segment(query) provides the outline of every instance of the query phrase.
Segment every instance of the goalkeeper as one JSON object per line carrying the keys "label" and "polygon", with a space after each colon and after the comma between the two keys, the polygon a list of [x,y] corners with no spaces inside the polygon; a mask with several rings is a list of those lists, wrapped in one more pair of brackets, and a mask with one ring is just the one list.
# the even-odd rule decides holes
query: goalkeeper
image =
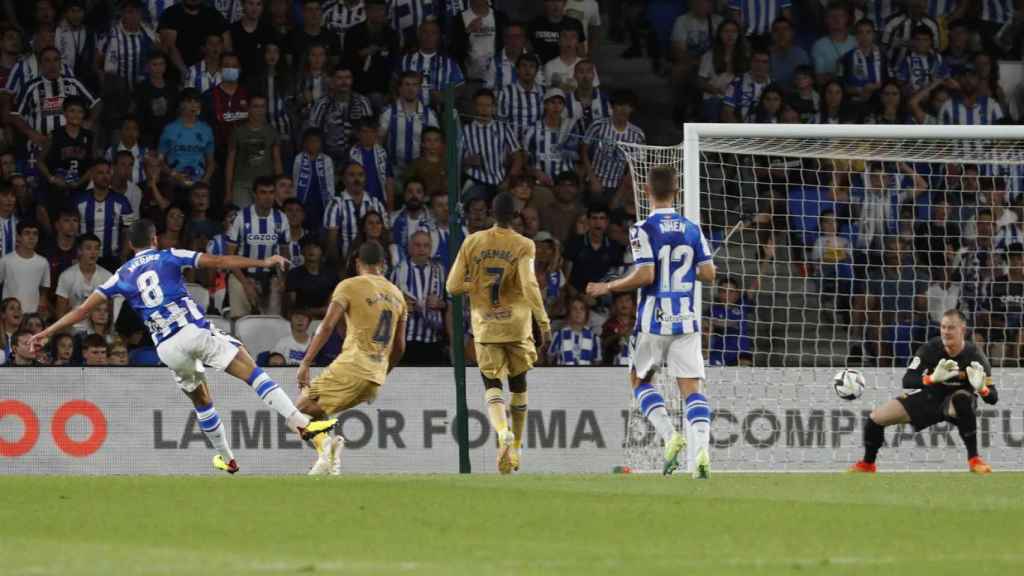
{"label": "goalkeeper", "polygon": [[978,394],[987,404],[997,404],[999,395],[991,382],[991,366],[985,354],[972,342],[965,342],[966,318],[960,310],[952,309],[944,313],[940,326],[940,336],[929,341],[918,349],[903,377],[903,388],[911,390],[873,410],[864,427],[864,458],[852,466],[850,472],[876,472],[876,458],[884,440],[884,427],[909,422],[917,432],[940,422],[947,421],[955,424],[966,447],[970,472],[989,475],[993,470],[978,454],[976,405]]}

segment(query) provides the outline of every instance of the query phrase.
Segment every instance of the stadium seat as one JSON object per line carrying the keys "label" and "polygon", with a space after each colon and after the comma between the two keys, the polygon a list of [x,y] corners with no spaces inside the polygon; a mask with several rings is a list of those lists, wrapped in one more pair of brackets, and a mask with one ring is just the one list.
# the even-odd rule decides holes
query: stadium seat
{"label": "stadium seat", "polygon": [[209,309],[210,301],[210,293],[206,288],[198,284],[190,283],[186,283],[186,287],[193,299],[204,311]]}
{"label": "stadium seat", "polygon": [[233,334],[232,324],[231,320],[220,316],[212,315],[207,315],[205,318],[220,330],[229,334]]}
{"label": "stadium seat", "polygon": [[238,319],[235,323],[234,335],[244,344],[251,354],[257,354],[263,351],[269,350],[282,338],[290,334],[290,323],[279,316],[259,315],[250,315]]}

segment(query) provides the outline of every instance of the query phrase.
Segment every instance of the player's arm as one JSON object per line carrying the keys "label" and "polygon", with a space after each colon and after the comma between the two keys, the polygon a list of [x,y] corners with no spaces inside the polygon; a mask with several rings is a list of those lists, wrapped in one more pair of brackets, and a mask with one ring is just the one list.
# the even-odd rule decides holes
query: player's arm
{"label": "player's arm", "polygon": [[197,268],[224,269],[228,269],[237,270],[247,268],[278,268],[285,269],[288,264],[288,260],[280,255],[274,255],[268,258],[259,260],[235,255],[225,255],[221,256],[204,253],[198,255]]}
{"label": "player's arm", "polygon": [[587,283],[586,294],[593,297],[599,297],[614,292],[621,292],[634,290],[651,285],[655,280],[655,270],[653,249],[646,231],[639,225],[633,225],[630,229],[630,244],[634,260],[634,269],[626,276],[607,283]]}
{"label": "player's arm", "polygon": [[389,361],[387,373],[389,374],[398,364],[404,354],[406,343],[406,324],[407,316],[404,312],[399,317],[394,329],[393,340],[389,357]]}
{"label": "player's arm", "polygon": [[541,346],[545,345],[550,339],[551,328],[549,318],[545,309],[534,269],[535,246],[531,243],[529,247],[528,258],[520,258],[517,264],[517,271],[521,282],[525,300],[531,309],[532,315],[539,327],[541,335]]}
{"label": "player's arm", "polygon": [[101,305],[106,305],[107,297],[101,291],[96,290],[80,305],[63,316],[44,330],[31,337],[30,344],[33,350],[37,350],[41,348],[52,335],[59,333],[87,318],[94,309]]}
{"label": "player's arm", "polygon": [[313,362],[334,331],[336,326],[343,316],[347,308],[347,303],[332,298],[325,315],[313,336],[298,369],[297,378],[299,389],[309,386],[308,371]]}
{"label": "player's arm", "polygon": [[[960,374],[955,361],[944,358],[942,353],[934,343],[926,343],[918,349],[903,377],[902,386],[907,389],[919,389],[929,386],[942,385],[948,381],[952,381],[952,385],[959,385]],[[929,371],[929,366],[933,367]]]}
{"label": "player's arm", "polygon": [[446,281],[446,289],[451,295],[456,296],[467,293],[471,286],[467,277],[467,272],[465,252],[465,243],[460,249]]}
{"label": "player's arm", "polygon": [[992,382],[992,374],[991,363],[982,351],[978,349],[976,359],[971,362],[967,367],[963,375],[968,382],[979,396],[988,404],[993,405],[998,402],[998,393]]}

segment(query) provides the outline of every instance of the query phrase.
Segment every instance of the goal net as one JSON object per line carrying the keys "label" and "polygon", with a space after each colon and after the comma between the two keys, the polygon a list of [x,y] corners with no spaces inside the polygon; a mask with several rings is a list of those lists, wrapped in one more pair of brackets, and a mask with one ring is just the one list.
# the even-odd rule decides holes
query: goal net
{"label": "goal net", "polygon": [[[860,456],[860,423],[874,405],[899,393],[902,375],[917,347],[937,334],[943,311],[956,307],[967,315],[970,335],[998,368],[1018,368],[1024,355],[1021,321],[1024,314],[1024,132],[1008,127],[738,125],[687,125],[685,143],[670,147],[619,144],[629,163],[639,219],[650,213],[645,189],[650,168],[667,164],[677,169],[681,186],[676,206],[690,219],[699,222],[716,256],[718,284],[701,288],[703,341],[709,371],[707,385],[713,408],[717,397],[751,411],[772,411],[773,416],[748,425],[734,407],[729,420],[712,424],[716,468],[751,469],[833,469]],[[792,411],[806,420],[819,408],[825,412],[821,432],[826,448],[835,432],[837,411],[856,416],[856,430],[832,449],[828,461],[807,453],[757,446],[756,438],[779,438],[778,445],[807,439],[806,421],[795,431],[790,428]],[[638,470],[661,470],[661,444],[634,405],[626,424],[625,463]],[[898,466],[909,469],[962,467],[963,451],[957,438],[955,446],[932,442],[929,449],[901,452]],[[834,375],[847,366],[863,370],[868,385],[864,397],[851,403],[838,399],[830,387]],[[990,444],[999,445],[998,427],[1020,432],[1020,413],[996,412]],[[678,427],[684,425],[675,384],[660,374],[655,383],[670,401]],[[902,429],[905,448],[923,442]],[[725,434],[740,438],[726,447]]]}

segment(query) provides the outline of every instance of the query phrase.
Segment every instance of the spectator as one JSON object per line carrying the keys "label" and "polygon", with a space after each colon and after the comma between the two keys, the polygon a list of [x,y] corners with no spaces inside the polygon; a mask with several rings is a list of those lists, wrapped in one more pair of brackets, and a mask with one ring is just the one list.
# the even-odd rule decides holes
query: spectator
{"label": "spectator", "polygon": [[422,74],[416,71],[410,70],[399,73],[398,81],[398,98],[391,104],[386,107],[381,115],[379,137],[388,155],[397,165],[399,173],[421,156],[421,142],[429,127],[437,129],[439,125],[437,115],[418,97],[423,79]]}
{"label": "spectator", "polygon": [[762,93],[773,81],[770,75],[770,56],[767,50],[757,49],[752,52],[750,70],[734,79],[727,90],[723,99],[722,122],[747,122],[752,112],[759,102]]}
{"label": "spectator", "polygon": [[576,30],[581,56],[587,54],[586,44],[587,38],[583,25],[579,20],[565,15],[566,0],[544,0],[544,13],[531,22],[529,28],[529,42],[541,62],[547,62],[557,57],[559,52],[559,40],[561,31],[565,29]]}
{"label": "spectator", "polygon": [[47,258],[50,268],[51,279],[60,277],[61,273],[72,265],[77,256],[77,249],[76,238],[79,232],[80,215],[75,207],[66,206],[58,212],[56,223],[54,227],[56,233],[54,239],[42,248],[41,253]]}
{"label": "spectator", "polygon": [[911,117],[919,124],[939,124],[939,113],[950,98],[948,86],[954,85],[951,79],[946,78],[932,79],[930,84],[910,97],[908,101]]}
{"label": "spectator", "polygon": [[[226,152],[234,129],[248,118],[249,95],[245,87],[240,84],[240,72],[238,56],[231,52],[226,52],[221,55],[222,81],[204,94],[202,109],[203,117],[213,130],[216,149],[215,156],[218,166],[225,166]],[[265,112],[261,111],[259,121],[263,120],[262,116]]]}
{"label": "spectator", "polygon": [[891,79],[883,83],[878,92],[879,96],[874,111],[865,118],[865,124],[911,124],[914,120],[903,97],[902,89],[898,81]]}
{"label": "spectator", "polygon": [[108,366],[129,366],[129,356],[127,347],[123,339],[116,337],[107,347]]}
{"label": "spectator", "polygon": [[289,245],[288,250],[290,265],[291,268],[301,266],[303,262],[303,256],[301,246],[302,240],[309,236],[313,237],[305,227],[305,212],[301,203],[295,198],[288,198],[281,207],[288,221],[288,227]]}
{"label": "spectator", "polygon": [[51,342],[50,348],[51,366],[70,366],[74,365],[74,339],[69,333],[62,333],[54,336]]}
{"label": "spectator", "polygon": [[391,91],[390,86],[393,74],[392,60],[400,54],[400,41],[398,33],[388,25],[388,0],[365,0],[366,21],[353,26],[346,34],[343,60],[355,73],[355,90],[368,96],[375,105],[375,109],[381,109]]}
{"label": "spectator", "polygon": [[19,330],[13,333],[11,340],[11,355],[6,365],[12,367],[33,367],[42,365],[36,361],[36,353],[31,349],[30,340],[32,334],[24,330]]}
{"label": "spectator", "polygon": [[413,70],[421,73],[423,80],[420,93],[421,100],[432,105],[436,108],[442,104],[442,91],[449,86],[456,86],[462,83],[464,79],[462,71],[454,59],[440,52],[441,28],[436,20],[427,20],[418,25],[418,50],[401,58],[399,65],[401,71]]}
{"label": "spectator", "polygon": [[18,219],[15,211],[17,203],[17,199],[13,188],[7,180],[0,181],[0,258],[14,251],[16,242],[16,234]]}
{"label": "spectator", "polygon": [[325,210],[328,200],[334,198],[335,182],[335,166],[333,160],[321,150],[322,132],[316,128],[310,128],[303,133],[302,151],[295,157],[292,173],[295,180],[295,191],[297,199],[302,203],[309,222],[318,224],[323,223]]}
{"label": "spectator", "polygon": [[848,24],[849,16],[846,6],[840,3],[831,3],[828,7],[825,19],[827,34],[816,41],[812,48],[812,56],[817,85],[823,86],[838,75],[838,64],[842,56],[855,48],[856,42],[849,34]]}
{"label": "spectator", "polygon": [[143,161],[148,152],[148,148],[140,142],[140,121],[137,116],[127,115],[122,119],[118,133],[118,140],[116,144],[108,147],[104,156],[111,163],[116,163],[117,155],[121,152],[129,152],[132,160],[129,178],[132,183],[140,186],[144,184],[144,166]]}
{"label": "spectator", "polygon": [[[446,193],[432,195],[430,200],[431,218],[431,225],[428,230],[431,236],[432,246],[432,259],[441,263],[446,271],[450,268],[450,256],[448,248],[449,226],[449,199]],[[468,235],[467,227],[462,226],[462,238]]]}
{"label": "spectator", "polygon": [[276,352],[272,352],[267,355],[266,366],[271,367],[283,367],[287,365],[285,357],[281,354]]}
{"label": "spectator", "polygon": [[823,310],[835,309],[844,317],[843,322],[848,322],[854,278],[853,265],[853,247],[849,237],[840,234],[835,211],[826,208],[819,216],[818,230],[820,234],[811,250],[810,259],[814,265],[816,274],[819,279]]}
{"label": "spectator", "polygon": [[[585,235],[572,238],[566,248],[566,258],[571,262],[570,275],[570,294],[583,293],[588,282],[601,282],[609,270],[622,264],[624,247],[607,237],[606,232],[608,225],[608,210],[606,206],[594,203],[587,208],[588,229]],[[594,300],[587,295],[587,304],[593,305]]]}
{"label": "spectator", "polygon": [[553,87],[544,94],[543,116],[524,132],[523,142],[528,159],[528,171],[542,186],[550,188],[554,186],[554,179],[563,172],[574,170],[580,158],[583,145],[583,130],[580,122],[564,117],[566,97],[562,90]]}
{"label": "spectator", "polygon": [[48,184],[46,196],[49,213],[54,214],[59,207],[68,201],[70,196],[81,189],[82,181],[92,166],[95,137],[93,131],[82,128],[85,117],[85,100],[72,96],[65,99],[62,106],[65,118],[65,124],[54,129],[47,143],[41,152],[37,168]]}
{"label": "spectator", "polygon": [[[503,45],[494,56],[486,69],[483,80],[484,87],[488,88],[498,93],[508,86],[518,82],[516,69],[518,60],[527,50],[527,32],[523,24],[515,22],[509,22],[503,29],[502,35]],[[537,81],[544,85],[544,80],[541,76]]]}
{"label": "spectator", "polygon": [[968,63],[973,61],[973,52],[970,45],[971,41],[971,31],[968,23],[963,20],[956,20],[948,24],[948,46],[942,53],[943,60],[954,75],[959,75],[963,66]]}
{"label": "spectator", "polygon": [[314,102],[307,121],[307,126],[318,128],[322,131],[324,139],[324,150],[334,161],[337,166],[345,163],[354,139],[354,132],[363,119],[370,119],[373,115],[372,106],[368,98],[352,91],[354,77],[352,71],[345,66],[340,66],[330,75],[330,91]]}
{"label": "spectator", "polygon": [[21,305],[17,298],[13,297],[6,297],[0,303],[0,331],[0,350],[10,350],[12,347],[12,335],[20,328],[23,316]]}
{"label": "spectator", "polygon": [[158,249],[162,250],[175,248],[180,249],[189,249],[190,235],[186,227],[186,218],[185,209],[178,205],[172,205],[167,210],[161,223],[158,227]]}
{"label": "spectator", "polygon": [[[885,23],[881,41],[889,50],[889,60],[895,65],[901,64],[910,52],[926,53],[940,48],[940,29],[938,23],[932,18],[928,16],[928,0],[907,0],[905,8],[903,12],[893,17]],[[928,50],[919,44],[924,41],[924,34],[928,37]],[[923,35],[918,38],[919,31]]]}
{"label": "spectator", "polygon": [[336,32],[325,27],[323,16],[321,0],[303,0],[301,4],[302,12],[301,26],[292,30],[287,42],[293,67],[311,55],[314,46],[324,47],[326,57],[325,62],[336,63],[341,55],[341,38]]}
{"label": "spectator", "polygon": [[443,363],[445,359],[440,352],[440,344],[444,336],[445,300],[445,270],[439,263],[431,261],[431,237],[427,231],[421,229],[411,235],[407,248],[407,257],[395,266],[390,276],[391,280],[404,293],[409,312],[406,328],[406,352],[403,362],[412,366],[435,365]]}
{"label": "spectator", "polygon": [[636,306],[633,294],[626,292],[616,294],[611,307],[612,314],[604,324],[601,331],[602,356],[610,366],[629,366],[631,358],[631,337],[636,321]]}
{"label": "spectator", "polygon": [[587,55],[591,55],[596,52],[600,36],[601,25],[601,19],[600,8],[596,0],[568,0],[566,4],[565,13],[566,17],[572,18],[577,20],[583,25],[585,36],[588,40],[587,45]]}
{"label": "spectator", "polygon": [[189,193],[189,206],[187,227],[194,235],[201,235],[212,238],[221,232],[221,223],[210,218],[210,191],[207,185],[198,182]]}
{"label": "spectator", "polygon": [[134,158],[129,150],[121,150],[116,154],[112,163],[111,189],[116,193],[126,197],[131,208],[131,213],[125,216],[125,224],[130,226],[137,220],[143,208],[142,203],[142,191],[139,186],[132,181],[132,175]]}
{"label": "spectator", "polygon": [[403,47],[416,46],[416,31],[421,31],[423,24],[429,21],[436,21],[439,5],[431,0],[393,0],[390,4],[390,12],[392,20],[391,26],[400,36]]}
{"label": "spectator", "polygon": [[349,163],[344,170],[345,189],[340,195],[332,198],[326,208],[323,227],[326,231],[327,257],[331,263],[338,262],[340,257],[347,257],[354,241],[360,230],[360,223],[368,212],[375,212],[379,215],[387,214],[386,208],[379,200],[366,193],[365,188],[366,175],[363,167],[355,163]]}
{"label": "spectator", "polygon": [[396,206],[394,172],[386,151],[378,142],[378,124],[376,118],[368,117],[357,123],[358,133],[356,144],[350,148],[349,160],[362,165],[367,175],[367,192],[390,208]]}
{"label": "spectator", "polygon": [[1004,112],[998,100],[979,94],[979,77],[973,63],[963,66],[961,75],[957,80],[961,92],[945,103],[939,111],[938,118],[942,124],[951,125],[988,125],[1000,123],[1004,116]]}
{"label": "spectator", "polygon": [[854,119],[846,104],[845,93],[842,84],[838,81],[834,80],[830,80],[825,83],[821,91],[822,95],[819,111],[812,117],[812,123],[819,124],[838,124],[851,123]]}
{"label": "spectator", "polygon": [[392,233],[394,242],[398,245],[400,250],[405,251],[411,239],[418,231],[429,228],[433,225],[429,211],[425,205],[426,192],[422,182],[410,179],[405,182],[405,189],[403,194],[404,204],[403,208],[391,213],[389,220],[389,227]]}
{"label": "spectator", "polygon": [[615,195],[623,179],[626,175],[628,166],[625,157],[618,147],[618,143],[643,144],[647,141],[643,130],[631,122],[632,115],[638,105],[638,99],[633,92],[626,90],[615,92],[612,98],[612,116],[608,119],[596,121],[587,131],[585,135],[582,156],[586,172],[589,178],[589,189],[592,199],[604,202],[611,200]]}
{"label": "spectator", "polygon": [[922,26],[914,29],[910,48],[901,59],[890,60],[895,68],[895,75],[904,85],[907,92],[915,93],[930,85],[933,80],[949,77],[949,70],[944,64],[941,56],[934,48],[933,32],[927,27]]}
{"label": "spectator", "polygon": [[33,313],[29,314],[24,314],[21,327],[25,330],[34,335],[42,331],[44,328],[45,323],[42,317],[39,313]]}
{"label": "spectator", "polygon": [[24,313],[33,313],[38,310],[45,315],[49,307],[50,269],[47,260],[36,253],[35,249],[39,239],[39,227],[35,223],[24,221],[17,224],[17,245],[15,251],[0,259],[0,281],[3,285],[3,298],[17,298]]}
{"label": "spectator", "polygon": [[281,207],[286,200],[292,198],[296,198],[293,180],[288,174],[279,174],[274,177],[275,195],[275,205]]}
{"label": "spectator", "polygon": [[[544,63],[543,77],[549,88],[559,88],[566,92],[570,92],[576,89],[575,72],[575,66],[583,59],[579,56],[578,39],[574,30],[570,29],[564,29],[560,32],[559,41],[559,53],[556,57]],[[594,88],[601,85],[595,70],[593,84]]]}
{"label": "spectator", "polygon": [[298,117],[308,124],[310,115],[313,105],[328,95],[330,81],[327,48],[320,44],[312,44],[309,49],[303,65],[299,68],[301,72],[297,79],[294,91],[296,101],[298,105]]}
{"label": "spectator", "polygon": [[701,58],[697,83],[702,92],[702,109],[701,118],[708,122],[718,121],[721,115],[722,99],[728,87],[737,76],[746,72],[749,65],[749,54],[746,42],[740,35],[738,23],[732,20],[725,20],[717,28],[713,45]]}
{"label": "spectator", "polygon": [[550,318],[561,318],[565,316],[566,298],[565,288],[567,279],[563,269],[563,263],[560,244],[549,232],[540,231],[533,238],[536,248],[536,256],[534,264],[535,273],[546,310]]}
{"label": "spectator", "polygon": [[856,23],[856,47],[844,55],[839,62],[838,75],[842,80],[853,104],[861,110],[866,110],[868,103],[881,88],[888,78],[888,62],[880,48],[875,45],[875,26],[869,19],[862,19]]}
{"label": "spectator", "polygon": [[944,196],[940,196],[931,207],[930,217],[916,224],[915,229],[915,250],[918,264],[933,269],[937,269],[945,265],[947,252],[955,253],[960,249],[961,240],[959,232],[961,227],[955,220],[949,204]]}
{"label": "spectator", "polygon": [[575,89],[565,95],[564,114],[571,120],[575,120],[584,132],[597,120],[611,118],[611,103],[607,92],[595,88],[596,72],[593,60],[583,59],[576,63],[573,72]]}
{"label": "spectator", "polygon": [[311,236],[301,240],[301,246],[303,257],[302,265],[288,271],[285,289],[289,311],[301,306],[312,319],[322,319],[326,311],[330,297],[340,279],[334,268],[324,268],[323,263],[323,252],[321,247]]}
{"label": "spectator", "polygon": [[466,72],[467,80],[483,86],[497,53],[502,47],[502,32],[508,26],[508,20],[503,12],[492,9],[488,0],[468,0],[466,9],[459,14],[454,23],[453,54]]}
{"label": "spectator", "polygon": [[480,231],[490,227],[493,223],[489,214],[489,202],[483,196],[470,196],[465,206],[465,211],[467,216],[466,223],[466,235]]}
{"label": "spectator", "polygon": [[40,75],[26,84],[22,90],[18,92],[15,114],[9,117],[11,125],[39,147],[45,143],[45,139],[66,123],[66,118],[63,112],[63,102],[65,98],[76,96],[82,98],[81,105],[91,114],[98,101],[86,87],[77,79],[62,71],[59,52],[53,46],[41,50],[39,69]]}
{"label": "spectator", "polygon": [[81,224],[80,233],[94,233],[101,241],[101,264],[110,269],[116,269],[123,254],[128,248],[124,238],[127,217],[132,215],[131,205],[124,196],[111,190],[111,166],[104,160],[99,160],[92,169],[92,181],[90,187],[76,196],[74,203],[78,210]]}
{"label": "spectator", "polygon": [[530,206],[524,206],[520,212],[520,218],[522,219],[523,227],[523,235],[529,238],[534,238],[540,231],[540,217],[537,208]]}
{"label": "spectator", "polygon": [[[231,130],[227,150],[224,204],[231,203],[244,208],[251,203],[252,183],[258,178],[283,173],[283,166],[278,136],[275,130],[267,124],[267,98],[259,93],[249,97],[247,117],[244,123],[240,123]],[[226,83],[219,88],[225,88]]]}
{"label": "spectator", "polygon": [[282,157],[285,161],[292,156],[294,136],[292,132],[291,104],[294,97],[294,85],[290,71],[282,55],[282,49],[278,39],[264,43],[262,50],[262,66],[253,71],[247,71],[247,86],[250,94],[263,94],[267,100],[267,122],[278,134]]}
{"label": "spectator", "polygon": [[389,277],[394,269],[402,260],[404,255],[400,252],[397,244],[393,242],[391,233],[387,230],[384,218],[386,214],[369,209],[358,222],[358,233],[347,254],[345,260],[344,272],[346,277],[357,275],[356,263],[359,247],[365,242],[371,240],[378,242],[383,248],[388,257],[384,265],[383,273],[385,277]]}
{"label": "spectator", "polygon": [[105,338],[98,334],[90,334],[83,339],[81,348],[85,367],[103,367],[108,365],[107,348],[108,344]]}
{"label": "spectator", "polygon": [[989,328],[987,336],[989,353],[997,364],[1015,366],[1021,358],[1021,328],[1024,323],[1024,245],[1014,244],[1007,249],[1008,264],[1007,273],[994,280],[990,285],[988,302],[985,307],[988,312],[987,322],[983,321]]}
{"label": "spectator", "polygon": [[222,71],[223,67],[222,58],[224,51],[223,39],[219,32],[209,33],[205,38],[202,51],[203,59],[189,67],[183,86],[189,88],[193,88],[204,94],[222,82]]}
{"label": "spectator", "polygon": [[557,241],[564,245],[569,239],[570,233],[578,218],[584,211],[580,203],[578,177],[575,172],[567,171],[558,175],[555,182],[554,193],[554,202],[546,206],[542,214],[541,224],[543,229],[551,233]]}
{"label": "spectator", "polygon": [[509,123],[515,131],[516,136],[521,138],[524,131],[536,122],[542,114],[544,89],[537,81],[540,65],[540,61],[535,54],[527,53],[520,56],[516,63],[517,81],[504,87],[498,94],[497,101],[497,115],[501,121]]}
{"label": "spectator", "polygon": [[553,364],[559,366],[581,366],[598,365],[601,361],[601,338],[589,327],[590,309],[587,303],[581,298],[574,298],[569,301],[568,310],[567,325],[554,333],[548,352],[549,361]]}
{"label": "spectator", "polygon": [[798,67],[811,65],[811,58],[803,48],[793,43],[794,36],[793,23],[789,18],[780,16],[773,21],[771,28],[770,63],[770,73],[773,79],[785,90],[792,90],[795,72]]}
{"label": "spectator", "polygon": [[957,271],[962,285],[962,296],[968,310],[972,311],[977,309],[984,294],[984,288],[994,280],[1001,265],[995,254],[993,239],[993,228],[994,224],[992,210],[983,207],[975,214],[974,225],[976,233],[973,238],[966,238],[954,257],[953,266]]}
{"label": "spectator", "polygon": [[189,88],[181,91],[179,101],[179,118],[165,127],[160,137],[159,150],[173,179],[180,185],[188,187],[199,181],[209,184],[216,169],[214,158],[215,143],[213,131],[208,124],[199,119],[201,108],[201,97],[197,90]]}
{"label": "spectator", "polygon": [[227,29],[227,24],[220,13],[214,9],[204,5],[201,0],[182,0],[182,2],[166,9],[160,18],[160,44],[168,54],[171,61],[183,78],[187,77],[188,68],[201,60],[200,48],[208,37],[213,34],[223,34]]}
{"label": "spectator", "polygon": [[[111,272],[97,264],[100,252],[100,239],[92,234],[83,234],[76,239],[75,244],[77,252],[77,263],[71,266],[59,274],[55,292],[56,300],[54,316],[59,318],[85,301],[93,292],[96,288],[108,280],[112,276]],[[84,330],[86,319],[75,326]]]}
{"label": "spectator", "polygon": [[413,161],[403,175],[406,180],[414,180],[422,182],[427,195],[443,194],[447,197],[448,179],[444,133],[436,127],[428,126],[423,129],[421,139],[421,155]]}
{"label": "spectator", "polygon": [[[273,178],[260,177],[253,184],[253,204],[239,212],[227,237],[227,254],[237,254],[254,259],[264,259],[277,252],[287,259],[288,235],[288,225],[284,214],[273,206],[274,198]],[[282,282],[276,273],[269,269],[233,269],[228,279],[228,290],[231,303],[230,318],[238,318],[257,311],[264,314],[279,314],[281,309]]]}
{"label": "spectator", "polygon": [[280,354],[285,360],[285,365],[296,366],[300,365],[304,357],[310,341],[309,329],[311,317],[309,313],[299,307],[290,311],[288,317],[290,325],[290,333],[278,341],[271,350],[272,353]]}
{"label": "spectator", "polygon": [[510,175],[518,175],[522,169],[521,147],[517,134],[509,124],[497,121],[494,117],[496,100],[492,91],[485,88],[477,91],[474,97],[476,117],[462,128],[462,142],[463,164],[472,187],[470,194],[482,194],[488,197],[493,196],[499,186],[503,184]]}
{"label": "spectator", "polygon": [[[997,100],[1004,112],[1009,110],[1009,101],[1007,96],[1000,83],[999,64],[990,53],[984,52],[979,52],[973,55],[973,64],[978,76],[978,80],[977,95],[984,96]],[[968,68],[965,63],[964,68]]]}
{"label": "spectator", "polygon": [[242,0],[241,18],[229,26],[228,35],[232,49],[239,57],[243,78],[247,79],[257,74],[264,62],[263,47],[269,42],[275,41],[275,35],[270,25],[266,20],[262,19],[264,7],[262,0]]}
{"label": "spectator", "polygon": [[783,119],[784,103],[784,96],[781,90],[776,84],[768,85],[761,93],[761,96],[755,108],[750,111],[746,121],[753,123],[782,123],[786,121]]}
{"label": "spectator", "polygon": [[146,146],[152,148],[157,146],[164,128],[174,120],[173,116],[178,109],[178,92],[175,83],[167,81],[166,74],[168,64],[167,57],[161,52],[152,52],[146,60],[146,78],[134,88],[134,98],[135,110],[139,116],[141,139]]}

